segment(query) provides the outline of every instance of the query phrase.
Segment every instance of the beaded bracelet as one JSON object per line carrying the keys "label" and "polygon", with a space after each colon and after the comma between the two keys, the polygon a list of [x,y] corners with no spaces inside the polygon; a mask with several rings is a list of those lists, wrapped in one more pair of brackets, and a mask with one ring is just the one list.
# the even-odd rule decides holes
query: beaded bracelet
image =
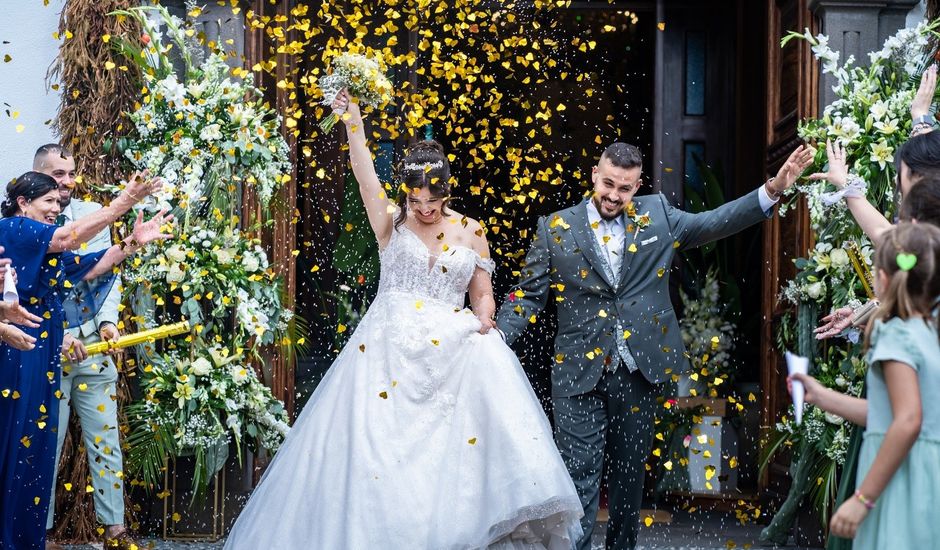
{"label": "beaded bracelet", "polygon": [[864,495],[857,489],[854,494],[854,495],[869,511],[875,507],[875,503]]}

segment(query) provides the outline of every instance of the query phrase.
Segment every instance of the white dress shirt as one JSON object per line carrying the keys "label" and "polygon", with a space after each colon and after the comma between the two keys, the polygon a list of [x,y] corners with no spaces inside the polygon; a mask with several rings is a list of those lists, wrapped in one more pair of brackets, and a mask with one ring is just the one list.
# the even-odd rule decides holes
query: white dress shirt
{"label": "white dress shirt", "polygon": [[609,220],[603,219],[592,200],[588,202],[587,208],[588,220],[597,241],[600,250],[607,261],[615,277],[619,277],[622,263],[622,256],[624,249],[626,228],[623,214]]}

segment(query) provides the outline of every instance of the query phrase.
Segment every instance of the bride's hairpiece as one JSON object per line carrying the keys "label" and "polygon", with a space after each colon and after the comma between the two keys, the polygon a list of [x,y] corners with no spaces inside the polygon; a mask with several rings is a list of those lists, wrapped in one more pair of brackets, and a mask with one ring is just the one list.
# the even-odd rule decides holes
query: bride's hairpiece
{"label": "bride's hairpiece", "polygon": [[408,163],[404,165],[404,169],[408,171],[427,171],[432,169],[436,169],[443,168],[443,160],[439,160],[433,163],[429,162],[421,163]]}

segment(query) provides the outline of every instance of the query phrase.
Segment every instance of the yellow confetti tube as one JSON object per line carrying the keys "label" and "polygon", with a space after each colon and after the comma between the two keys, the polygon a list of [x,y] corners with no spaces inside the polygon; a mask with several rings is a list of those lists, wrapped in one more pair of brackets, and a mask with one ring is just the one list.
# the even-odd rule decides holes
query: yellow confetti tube
{"label": "yellow confetti tube", "polygon": [[851,241],[846,244],[845,249],[848,254],[852,264],[862,283],[865,292],[869,299],[875,299],[874,289],[874,282],[872,273],[869,267],[864,261],[857,242]]}
{"label": "yellow confetti tube", "polygon": [[89,355],[93,355],[103,353],[114,349],[125,348],[146,342],[150,342],[186,333],[190,330],[190,325],[188,321],[184,321],[173,324],[165,325],[132,334],[122,336],[115,342],[103,341],[87,345],[86,349]]}

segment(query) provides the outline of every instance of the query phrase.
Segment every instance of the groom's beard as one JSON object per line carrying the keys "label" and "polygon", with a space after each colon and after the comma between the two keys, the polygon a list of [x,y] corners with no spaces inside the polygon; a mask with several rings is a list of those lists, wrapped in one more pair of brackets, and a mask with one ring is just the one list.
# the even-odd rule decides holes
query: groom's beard
{"label": "groom's beard", "polygon": [[623,205],[622,203],[617,206],[614,213],[607,211],[601,198],[597,194],[593,194],[591,201],[592,200],[597,211],[604,220],[608,221],[616,219],[623,213]]}

